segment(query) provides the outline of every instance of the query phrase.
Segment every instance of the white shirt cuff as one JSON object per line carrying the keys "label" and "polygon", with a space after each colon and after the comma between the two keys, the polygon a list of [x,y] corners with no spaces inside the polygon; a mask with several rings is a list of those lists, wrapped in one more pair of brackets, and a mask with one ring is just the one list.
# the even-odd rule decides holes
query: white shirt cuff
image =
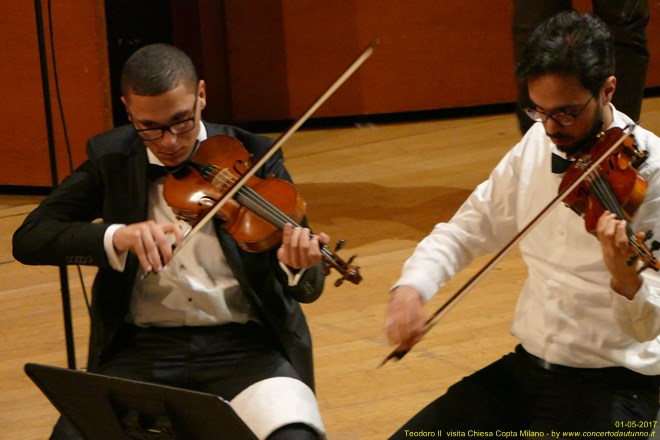
{"label": "white shirt cuff", "polygon": [[113,237],[115,232],[120,228],[125,227],[125,224],[113,224],[107,228],[104,237],[104,248],[109,261],[110,266],[117,271],[123,272],[126,262],[128,251],[117,252],[113,244]]}
{"label": "white shirt cuff", "polygon": [[610,287],[610,294],[612,301],[615,316],[622,319],[638,319],[643,310],[644,305],[647,301],[649,296],[649,290],[645,283],[644,283],[636,293],[632,300],[631,300],[616,292]]}
{"label": "white shirt cuff", "polygon": [[305,273],[306,269],[302,269],[300,270],[295,274],[293,274],[286,264],[285,264],[280,261],[279,260],[280,267],[283,269],[287,276],[288,280],[288,285],[291,286],[297,286],[303,274]]}

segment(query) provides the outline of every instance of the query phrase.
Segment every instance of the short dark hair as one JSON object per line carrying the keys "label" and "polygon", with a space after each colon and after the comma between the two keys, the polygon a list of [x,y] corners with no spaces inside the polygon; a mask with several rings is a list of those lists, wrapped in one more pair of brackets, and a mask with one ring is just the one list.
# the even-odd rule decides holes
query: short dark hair
{"label": "short dark hair", "polygon": [[157,96],[175,88],[182,83],[191,90],[195,90],[198,80],[197,74],[194,65],[189,57],[182,50],[167,44],[158,43],[145,46],[139,49],[130,56],[123,68],[121,78],[121,89],[122,95],[134,94],[144,96]]}
{"label": "short dark hair", "polygon": [[596,96],[608,77],[614,75],[615,67],[613,42],[609,29],[603,21],[591,14],[581,14],[575,11],[565,11],[549,19],[533,31],[526,43],[519,63],[516,69],[517,80],[524,84],[530,79],[549,74],[554,74],[578,77],[583,86]]}

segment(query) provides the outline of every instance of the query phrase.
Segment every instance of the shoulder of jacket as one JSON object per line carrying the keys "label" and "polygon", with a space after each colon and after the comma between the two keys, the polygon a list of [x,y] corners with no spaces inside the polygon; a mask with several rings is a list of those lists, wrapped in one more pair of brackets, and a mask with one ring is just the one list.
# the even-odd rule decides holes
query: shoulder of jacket
{"label": "shoulder of jacket", "polygon": [[89,139],[87,150],[88,156],[93,159],[108,154],[118,154],[129,155],[135,144],[138,139],[133,129],[130,125],[124,125],[96,135]]}
{"label": "shoulder of jacket", "polygon": [[239,127],[231,125],[219,124],[211,123],[204,121],[207,131],[208,137],[219,135],[223,135],[230,136],[240,141],[248,151],[257,154],[267,150],[273,142],[272,138],[262,135],[253,133]]}

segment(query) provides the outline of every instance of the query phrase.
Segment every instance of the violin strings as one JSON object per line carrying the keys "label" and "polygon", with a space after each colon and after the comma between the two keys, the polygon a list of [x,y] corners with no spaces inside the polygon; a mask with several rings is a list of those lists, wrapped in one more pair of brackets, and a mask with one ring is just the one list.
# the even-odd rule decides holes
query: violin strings
{"label": "violin strings", "polygon": [[[238,190],[239,202],[246,205],[247,208],[265,218],[276,226],[281,228],[285,222],[291,223],[295,226],[299,226],[295,221],[287,216],[265,199],[259,194],[248,186],[244,186]],[[211,183],[218,187],[218,183],[229,186],[235,183],[236,179],[234,175],[225,168],[221,169],[214,165],[209,166],[214,170],[214,173],[210,174],[213,178]]]}
{"label": "violin strings", "polygon": [[[588,179],[591,184],[592,190],[604,208],[613,213],[620,219],[625,220],[625,215],[621,206],[612,190],[610,185],[602,175],[596,171]],[[639,256],[648,257],[650,253],[645,247],[640,244],[630,226],[629,222],[626,222],[626,232],[631,245]]]}
{"label": "violin strings", "polygon": [[[248,186],[244,186],[237,191],[239,201],[249,209],[263,217],[277,227],[282,228],[285,223],[289,223],[296,227],[300,227],[300,225],[276,207],[254,190]],[[204,168],[203,176],[206,180],[210,180],[213,185],[219,188],[222,186],[229,186],[236,182],[236,177],[225,168],[220,168],[215,165],[211,164]],[[320,248],[323,255],[332,261],[335,265],[344,268],[338,262],[334,256],[324,244]]]}
{"label": "violin strings", "polygon": [[[600,174],[596,174],[591,180],[593,190],[604,208],[612,212],[620,219],[625,220],[625,215],[621,206],[607,181]],[[628,222],[626,222],[626,228],[627,234],[632,243],[636,245],[636,240],[633,232]]]}

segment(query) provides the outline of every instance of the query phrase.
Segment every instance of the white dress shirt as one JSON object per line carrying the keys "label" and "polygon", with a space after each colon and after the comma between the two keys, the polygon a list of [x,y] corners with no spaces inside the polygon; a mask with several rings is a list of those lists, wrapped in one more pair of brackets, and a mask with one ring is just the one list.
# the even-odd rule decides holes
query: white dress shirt
{"label": "white dress shirt", "polygon": [[[596,237],[586,231],[583,219],[570,209],[560,203],[520,242],[521,254],[528,268],[528,276],[519,297],[511,330],[527,351],[551,363],[583,368],[621,366],[648,375],[660,375],[660,349],[658,307],[660,303],[660,278],[651,268],[643,272],[644,284],[632,302],[610,290],[610,275],[604,264],[600,245]],[[558,150],[546,135],[542,123],[537,123],[499,163],[486,181],[478,186],[449,222],[436,225],[432,232],[418,244],[413,254],[404,265],[401,277],[395,285],[413,286],[427,302],[443,284],[478,256],[500,250],[546,206],[556,197],[563,176],[551,173],[551,153]],[[660,230],[660,138],[638,126],[633,133],[640,149],[649,151],[649,157],[638,171],[650,183],[644,200],[630,224],[634,231]],[[623,127],[633,122],[612,107],[614,118],[612,126]]]}
{"label": "white dress shirt", "polygon": [[[138,325],[181,326],[216,325],[231,322],[246,323],[251,317],[249,304],[230,268],[223,253],[212,221],[205,224],[176,255],[172,261],[157,274],[151,274],[143,277],[142,271],[138,271],[131,298],[130,310],[133,323]],[[177,223],[185,235],[192,228],[187,222],[177,219],[172,210],[163,197],[164,177],[148,185],[148,218],[160,224],[167,223]],[[148,150],[151,164],[157,161],[154,155]]]}

